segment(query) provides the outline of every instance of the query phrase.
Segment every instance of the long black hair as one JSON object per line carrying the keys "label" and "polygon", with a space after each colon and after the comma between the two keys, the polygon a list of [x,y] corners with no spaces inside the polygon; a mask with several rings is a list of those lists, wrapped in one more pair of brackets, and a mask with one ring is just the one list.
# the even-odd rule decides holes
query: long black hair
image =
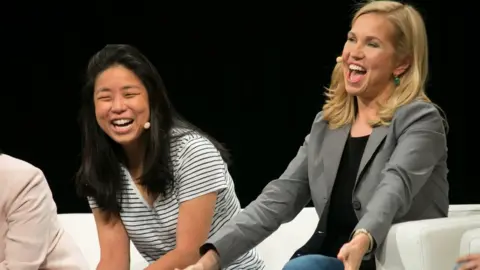
{"label": "long black hair", "polygon": [[140,180],[140,184],[145,187],[149,194],[166,195],[171,190],[174,182],[170,159],[170,142],[172,138],[171,129],[177,127],[188,132],[197,132],[208,138],[219,151],[223,158],[228,164],[229,156],[227,151],[221,144],[186,121],[175,111],[167,96],[166,90],[162,79],[155,67],[140,51],[129,45],[107,45],[91,58],[88,65],[86,75],[86,82],[81,94],[80,122],[82,134],[83,147],[81,157],[81,165],[76,175],[76,181],[77,193],[83,197],[92,197],[100,208],[110,214],[119,214],[121,210],[120,205],[120,198],[121,181],[124,176],[120,164],[126,164],[126,157],[120,145],[112,140],[99,126],[96,120],[93,95],[95,82],[98,75],[112,66],[120,65],[132,71],[143,83],[148,93],[150,110],[150,119],[151,126],[141,137],[145,144],[146,148],[143,164],[143,174]]}

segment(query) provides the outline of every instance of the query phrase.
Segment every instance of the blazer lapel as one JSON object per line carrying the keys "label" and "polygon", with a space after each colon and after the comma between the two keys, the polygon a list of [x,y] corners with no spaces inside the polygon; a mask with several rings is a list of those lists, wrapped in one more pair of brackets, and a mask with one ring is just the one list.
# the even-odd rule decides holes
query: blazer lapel
{"label": "blazer lapel", "polygon": [[351,126],[347,125],[341,128],[333,129],[329,129],[326,134],[323,144],[323,148],[321,156],[323,160],[324,166],[324,171],[327,194],[330,194],[334,184],[339,166],[344,149],[345,144],[348,137]]}
{"label": "blazer lapel", "polygon": [[386,136],[388,131],[388,127],[383,126],[379,126],[379,127],[374,128],[369,138],[362,157],[359,167],[357,175],[355,187],[366,166],[373,156],[377,149],[381,144],[383,140]]}

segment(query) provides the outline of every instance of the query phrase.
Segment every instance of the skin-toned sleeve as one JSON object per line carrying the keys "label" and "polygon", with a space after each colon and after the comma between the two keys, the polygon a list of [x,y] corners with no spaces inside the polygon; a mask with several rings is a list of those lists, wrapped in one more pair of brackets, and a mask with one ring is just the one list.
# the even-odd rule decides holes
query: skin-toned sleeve
{"label": "skin-toned sleeve", "polygon": [[10,175],[15,178],[10,181],[7,204],[10,206],[6,209],[8,230],[4,239],[5,253],[5,258],[0,264],[0,270],[11,270],[15,269],[30,270],[38,270],[41,265],[45,260],[50,246],[49,239],[52,239],[51,232],[55,231],[50,228],[52,224],[56,224],[56,207],[48,184],[43,174],[39,169],[31,168],[32,169],[20,170]]}

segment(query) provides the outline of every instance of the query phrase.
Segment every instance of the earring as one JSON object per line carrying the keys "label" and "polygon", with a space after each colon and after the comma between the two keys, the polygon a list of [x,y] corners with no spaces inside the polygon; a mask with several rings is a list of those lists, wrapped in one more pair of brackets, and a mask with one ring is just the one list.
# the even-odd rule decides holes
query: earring
{"label": "earring", "polygon": [[394,84],[395,86],[399,86],[400,84],[400,78],[398,76],[394,75]]}

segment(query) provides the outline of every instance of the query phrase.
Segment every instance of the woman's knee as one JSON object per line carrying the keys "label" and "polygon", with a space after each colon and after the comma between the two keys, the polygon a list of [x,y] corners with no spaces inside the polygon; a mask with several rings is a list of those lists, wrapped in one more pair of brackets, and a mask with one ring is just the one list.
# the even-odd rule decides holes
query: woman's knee
{"label": "woman's knee", "polygon": [[299,257],[290,260],[283,268],[283,270],[343,270],[344,268],[342,262],[335,258],[321,255],[307,255]]}

